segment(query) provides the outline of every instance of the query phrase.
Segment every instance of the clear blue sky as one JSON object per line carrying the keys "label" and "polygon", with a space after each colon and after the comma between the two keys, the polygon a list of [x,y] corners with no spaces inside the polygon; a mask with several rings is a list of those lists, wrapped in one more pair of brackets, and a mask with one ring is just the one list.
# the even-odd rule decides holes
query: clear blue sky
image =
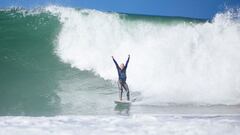
{"label": "clear blue sky", "polygon": [[171,16],[180,16],[196,18],[212,18],[217,12],[222,11],[227,7],[231,7],[238,8],[240,7],[240,0],[0,0],[0,7],[19,6],[28,8],[48,5],[51,4],[74,7],[83,8],[95,9],[103,11],[107,11],[120,12],[138,14],[156,15]]}

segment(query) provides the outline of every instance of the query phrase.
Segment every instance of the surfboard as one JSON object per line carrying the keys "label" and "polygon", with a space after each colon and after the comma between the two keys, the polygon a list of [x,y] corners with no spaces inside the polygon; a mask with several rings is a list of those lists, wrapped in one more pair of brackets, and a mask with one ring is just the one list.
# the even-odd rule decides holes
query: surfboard
{"label": "surfboard", "polygon": [[115,100],[114,103],[118,105],[130,105],[131,103],[131,101],[117,100]]}

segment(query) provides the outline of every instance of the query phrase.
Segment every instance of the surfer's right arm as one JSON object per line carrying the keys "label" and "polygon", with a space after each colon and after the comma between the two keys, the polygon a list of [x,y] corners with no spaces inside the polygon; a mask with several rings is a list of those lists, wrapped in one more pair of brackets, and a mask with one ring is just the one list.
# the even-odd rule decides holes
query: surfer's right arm
{"label": "surfer's right arm", "polygon": [[112,55],[112,58],[118,70],[119,69],[120,69],[119,65],[118,64]]}

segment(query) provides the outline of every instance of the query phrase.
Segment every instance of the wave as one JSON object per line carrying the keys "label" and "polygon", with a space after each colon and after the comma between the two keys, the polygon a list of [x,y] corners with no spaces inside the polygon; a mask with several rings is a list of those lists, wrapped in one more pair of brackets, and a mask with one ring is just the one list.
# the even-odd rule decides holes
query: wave
{"label": "wave", "polygon": [[94,10],[78,9],[54,6],[50,6],[31,10],[19,8],[0,9],[0,83],[0,115],[21,115],[34,116],[66,114],[114,114],[114,106],[111,101],[118,97],[116,84],[117,76],[116,70],[111,58],[113,54],[119,62],[125,62],[127,55],[132,54],[127,73],[132,96],[138,101],[134,103],[133,112],[160,112],[157,108],[166,107],[191,107],[195,108],[201,105],[209,107],[221,105],[237,105],[232,108],[237,108],[240,102],[239,64],[240,36],[239,12],[229,11],[217,14],[212,21],[177,17],[164,17],[136,15],[102,12]]}
{"label": "wave", "polygon": [[55,51],[62,61],[69,64],[73,67],[83,70],[88,70],[93,72],[106,80],[116,80],[117,74],[110,56],[114,55],[119,62],[125,62],[127,55],[131,53],[131,58],[127,72],[128,76],[128,82],[132,91],[140,92],[143,98],[142,103],[147,104],[173,103],[182,104],[216,104],[235,105],[240,103],[240,57],[239,53],[240,49],[240,32],[239,13],[234,13],[230,11],[223,13],[218,13],[211,22],[207,21],[204,22],[192,19],[180,19],[168,18],[167,20],[162,17],[156,17],[159,19],[149,19],[138,17],[131,19],[131,15],[112,13],[107,13],[94,10],[78,10],[70,8],[51,6],[45,9],[52,14],[58,16],[62,26],[61,30],[57,38],[57,45]]}

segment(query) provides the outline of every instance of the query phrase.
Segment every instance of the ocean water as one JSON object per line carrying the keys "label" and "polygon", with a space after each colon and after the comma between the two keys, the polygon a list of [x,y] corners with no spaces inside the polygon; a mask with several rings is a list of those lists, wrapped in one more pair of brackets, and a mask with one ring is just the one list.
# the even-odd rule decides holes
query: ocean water
{"label": "ocean water", "polygon": [[[0,135],[33,135],[44,134],[48,135],[110,134],[165,135],[213,135],[217,134],[228,135],[238,135],[240,130],[240,27],[239,12],[230,10],[223,13],[219,13],[211,20],[206,20],[190,18],[149,16],[113,13],[86,9],[78,9],[56,6],[49,6],[36,9],[30,9],[14,8],[0,9]],[[129,85],[132,98],[137,100],[130,106],[115,106],[113,101],[118,98],[117,79],[117,73],[111,58],[113,54],[119,63],[125,61],[129,53],[131,57],[127,72],[128,77],[127,81]]]}

